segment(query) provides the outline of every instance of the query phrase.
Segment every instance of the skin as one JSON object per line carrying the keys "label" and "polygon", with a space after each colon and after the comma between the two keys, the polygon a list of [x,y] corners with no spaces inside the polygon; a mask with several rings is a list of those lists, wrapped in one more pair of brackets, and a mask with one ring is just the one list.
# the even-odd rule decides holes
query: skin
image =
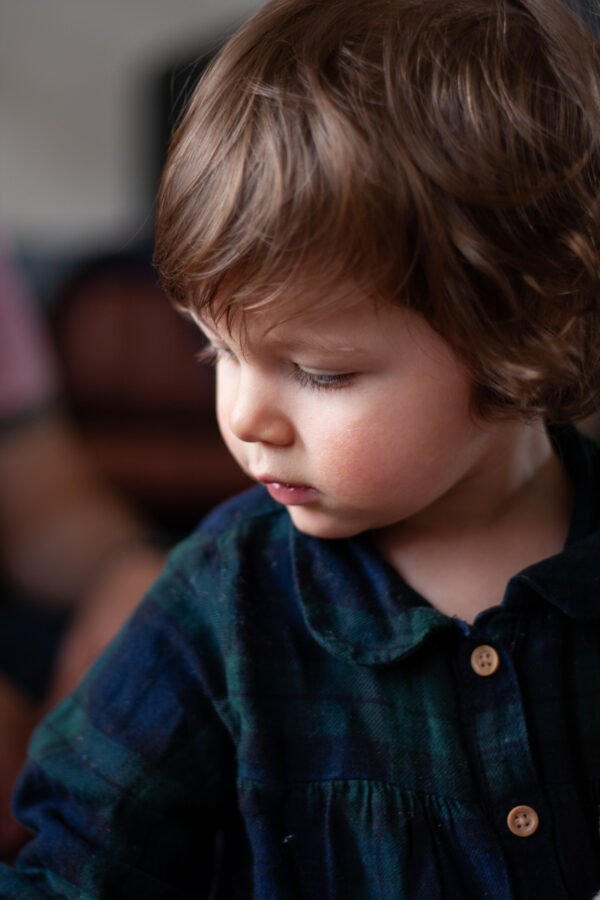
{"label": "skin", "polygon": [[[296,316],[281,323],[269,309],[245,313],[244,323],[198,322],[212,345],[217,364],[217,416],[225,442],[242,469],[283,500],[297,529],[320,538],[342,538],[369,531],[386,559],[433,604],[446,613],[472,620],[481,610],[501,601],[506,580],[521,567],[562,549],[570,516],[571,488],[541,422],[500,419],[482,421],[472,411],[472,385],[466,369],[450,347],[418,313],[389,304],[377,307],[370,299],[355,293],[352,303],[315,312],[296,304]],[[272,483],[295,486],[297,491],[280,490]]]}

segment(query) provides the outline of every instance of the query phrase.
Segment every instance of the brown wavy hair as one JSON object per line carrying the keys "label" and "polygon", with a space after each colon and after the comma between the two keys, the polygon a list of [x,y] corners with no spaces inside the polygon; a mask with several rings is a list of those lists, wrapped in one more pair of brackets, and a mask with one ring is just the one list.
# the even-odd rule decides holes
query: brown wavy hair
{"label": "brown wavy hair", "polygon": [[351,281],[370,295],[417,309],[464,360],[473,377],[477,412],[486,416],[499,411],[562,422],[583,417],[599,406],[600,382],[600,50],[594,40],[559,0],[271,0],[226,43],[198,86],[173,139],[157,200],[155,262],[166,290],[178,307],[199,312],[234,311],[281,303],[309,282],[324,286]]}

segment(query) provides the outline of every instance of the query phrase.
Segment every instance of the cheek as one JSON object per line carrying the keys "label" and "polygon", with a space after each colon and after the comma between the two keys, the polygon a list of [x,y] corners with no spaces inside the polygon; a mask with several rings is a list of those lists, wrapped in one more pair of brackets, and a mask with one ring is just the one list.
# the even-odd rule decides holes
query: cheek
{"label": "cheek", "polygon": [[232,401],[224,385],[218,385],[216,395],[216,413],[217,423],[223,440],[229,451],[238,462],[240,461],[240,443],[231,431],[229,427],[231,405]]}
{"label": "cheek", "polygon": [[217,422],[220,429],[225,438],[226,424],[229,419],[229,407],[223,395],[223,391],[217,390],[215,407]]}
{"label": "cheek", "polygon": [[449,397],[443,389],[436,396],[432,392],[425,399],[417,390],[408,397],[389,396],[386,403],[371,403],[361,417],[341,423],[332,417],[322,422],[319,431],[313,429],[313,443],[321,470],[336,483],[352,483],[353,492],[380,492],[384,495],[394,484],[406,490],[428,481],[439,480],[452,466],[453,457],[461,455],[463,445],[472,426],[469,414],[468,394],[460,391]]}
{"label": "cheek", "polygon": [[216,372],[215,406],[217,422],[224,438],[228,440],[228,435],[231,436],[229,425],[231,418],[231,413],[234,405],[236,392],[236,382],[231,372],[224,371],[225,366],[218,364]]}
{"label": "cheek", "polygon": [[313,429],[312,438],[311,457],[325,481],[333,485],[352,485],[353,492],[359,493],[363,490],[372,490],[378,483],[385,484],[389,477],[389,467],[394,458],[394,446],[396,442],[396,435],[390,433],[389,427],[379,427],[371,417],[360,420],[337,422],[335,418],[328,417],[318,429]]}

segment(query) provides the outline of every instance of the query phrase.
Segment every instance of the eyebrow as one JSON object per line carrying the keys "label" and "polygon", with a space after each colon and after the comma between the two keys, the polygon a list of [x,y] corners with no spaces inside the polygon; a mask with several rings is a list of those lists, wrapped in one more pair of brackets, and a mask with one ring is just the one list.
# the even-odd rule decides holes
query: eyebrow
{"label": "eyebrow", "polygon": [[[333,342],[321,340],[316,336],[304,339],[296,337],[291,339],[269,338],[269,332],[262,338],[273,346],[293,351],[314,351],[332,354],[353,354],[366,352],[364,348],[339,344]],[[221,340],[220,336],[204,321],[192,313],[191,316],[194,322],[209,340]]]}
{"label": "eyebrow", "polygon": [[279,345],[291,350],[316,350],[320,352],[335,353],[352,353],[363,352],[362,348],[348,345],[336,344],[332,341],[322,341],[317,338],[306,339],[306,340],[296,338],[289,340],[281,340],[275,339],[272,343]]}

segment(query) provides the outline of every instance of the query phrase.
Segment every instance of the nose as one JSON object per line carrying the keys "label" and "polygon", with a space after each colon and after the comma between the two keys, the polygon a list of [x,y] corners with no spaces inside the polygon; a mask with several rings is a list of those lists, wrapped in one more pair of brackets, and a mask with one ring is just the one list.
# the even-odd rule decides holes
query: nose
{"label": "nose", "polygon": [[280,446],[287,446],[293,441],[294,431],[292,421],[283,408],[279,385],[272,382],[268,376],[264,377],[242,367],[238,377],[236,386],[229,409],[229,428],[238,439],[245,442],[260,442]]}

